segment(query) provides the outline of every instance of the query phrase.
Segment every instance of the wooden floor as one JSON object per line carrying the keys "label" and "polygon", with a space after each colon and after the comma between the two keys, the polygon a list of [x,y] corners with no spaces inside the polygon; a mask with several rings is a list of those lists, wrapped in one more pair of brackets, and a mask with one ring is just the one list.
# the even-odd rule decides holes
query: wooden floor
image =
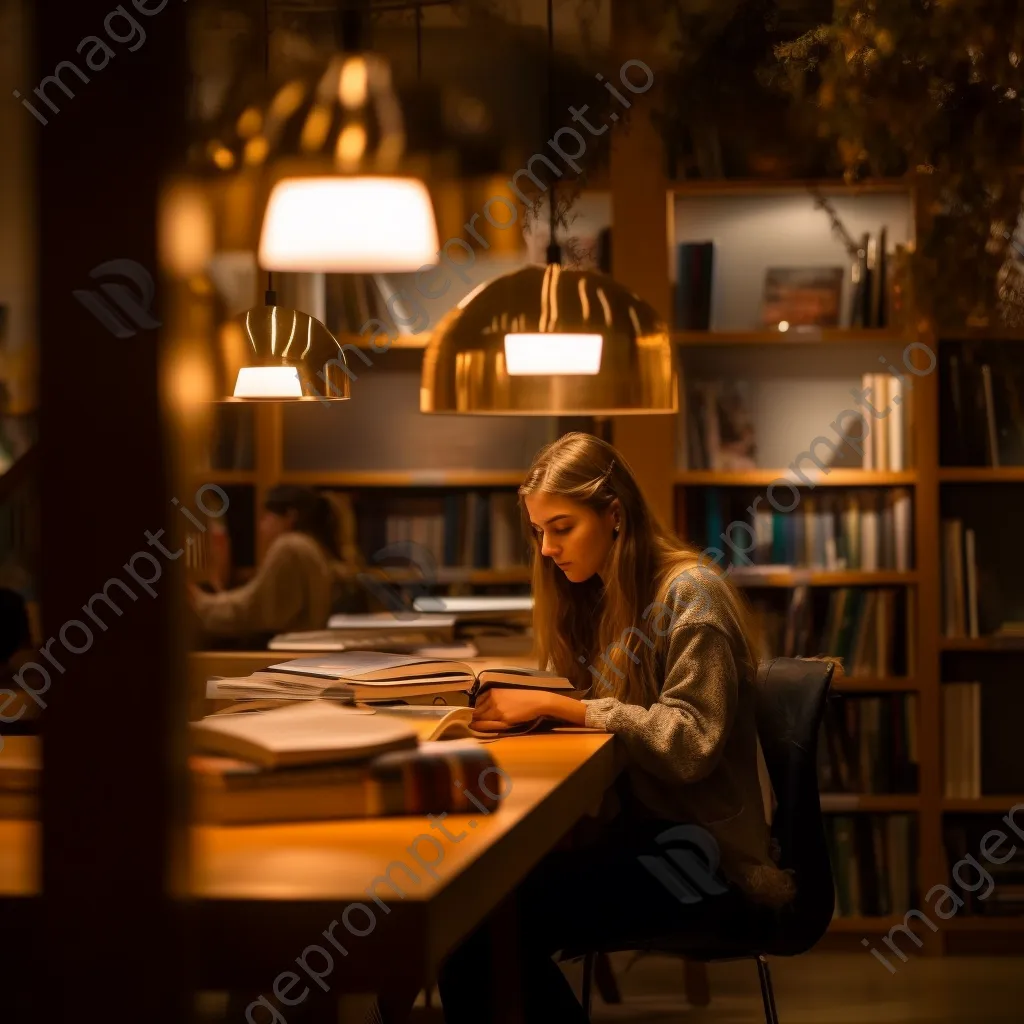
{"label": "wooden floor", "polygon": [[[813,953],[799,958],[771,960],[780,1024],[887,1024],[928,1022],[938,1024],[1005,1024],[1024,1021],[1024,958],[955,957],[912,958],[892,975],[865,950],[864,954]],[[670,958],[644,957],[630,964],[632,954],[616,954],[612,959],[623,996],[623,1004],[607,1007],[595,996],[593,1022],[628,1021],[632,1024],[666,1024],[672,1020],[689,1024],[763,1024],[764,1019],[756,969],[752,962],[723,964],[710,967],[712,1005],[702,1009],[688,1008],[682,995],[682,974],[679,962]],[[571,964],[566,969],[578,979],[578,968]]]}

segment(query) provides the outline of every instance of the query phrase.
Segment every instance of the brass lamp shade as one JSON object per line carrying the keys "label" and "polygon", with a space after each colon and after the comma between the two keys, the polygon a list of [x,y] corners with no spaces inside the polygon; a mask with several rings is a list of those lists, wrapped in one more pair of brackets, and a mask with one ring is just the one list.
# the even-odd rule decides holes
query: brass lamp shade
{"label": "brass lamp shade", "polygon": [[218,339],[216,393],[223,402],[278,401],[338,401],[350,398],[349,376],[345,371],[346,358],[336,339],[320,321],[302,312],[274,305],[252,308],[225,323]]}
{"label": "brass lamp shade", "polygon": [[508,415],[614,415],[675,413],[678,408],[677,368],[667,329],[650,306],[608,276],[588,271],[571,271],[551,263],[545,267],[529,266],[494,279],[471,293],[439,322],[424,353],[420,406],[421,412]]}

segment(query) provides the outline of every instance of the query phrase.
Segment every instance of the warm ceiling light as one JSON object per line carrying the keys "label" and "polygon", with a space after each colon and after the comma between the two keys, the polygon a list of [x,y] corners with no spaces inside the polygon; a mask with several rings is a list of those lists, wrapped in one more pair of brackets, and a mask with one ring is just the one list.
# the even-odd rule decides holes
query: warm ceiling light
{"label": "warm ceiling light", "polygon": [[594,375],[600,371],[603,340],[601,334],[590,334],[508,333],[504,337],[506,370],[510,376],[539,374]]}
{"label": "warm ceiling light", "polygon": [[678,380],[674,353],[667,330],[651,307],[611,278],[599,273],[565,270],[553,262],[545,267],[529,266],[501,276],[476,289],[438,322],[424,354],[420,407],[422,412],[510,415],[587,415],[664,414],[678,411]]}
{"label": "warm ceiling light", "polygon": [[416,271],[425,264],[436,262],[439,243],[429,192],[420,180],[407,178],[327,176],[287,178],[277,183],[270,195],[260,243],[259,258],[261,265],[272,271],[347,273]]}
{"label": "warm ceiling light", "polygon": [[293,366],[261,366],[257,367],[243,367],[239,369],[232,397],[238,399],[293,399],[302,397],[302,389],[297,369]]}

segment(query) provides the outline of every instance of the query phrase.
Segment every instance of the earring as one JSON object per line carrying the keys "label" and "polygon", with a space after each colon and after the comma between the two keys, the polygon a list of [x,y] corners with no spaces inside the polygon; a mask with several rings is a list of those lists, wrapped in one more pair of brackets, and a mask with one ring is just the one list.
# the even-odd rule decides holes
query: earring
{"label": "earring", "polygon": [[620,530],[619,526],[615,525],[613,529],[613,536],[617,538],[619,534]]}

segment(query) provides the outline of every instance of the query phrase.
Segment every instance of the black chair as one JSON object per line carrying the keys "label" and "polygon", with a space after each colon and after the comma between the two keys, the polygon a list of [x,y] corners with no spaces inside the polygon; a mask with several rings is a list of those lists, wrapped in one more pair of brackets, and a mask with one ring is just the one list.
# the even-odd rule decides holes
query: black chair
{"label": "black chair", "polygon": [[[771,831],[779,852],[778,865],[794,872],[797,896],[774,918],[769,932],[753,943],[718,938],[710,947],[702,936],[660,937],[643,946],[642,952],[681,954],[690,960],[710,962],[753,958],[757,965],[767,1024],[779,1024],[767,956],[793,956],[810,950],[826,932],[834,912],[834,882],[822,823],[817,778],[817,742],[834,669],[833,662],[779,658],[758,667],[755,722],[777,803]],[[584,963],[582,1005],[590,1015],[595,956],[604,950],[587,953]]]}

